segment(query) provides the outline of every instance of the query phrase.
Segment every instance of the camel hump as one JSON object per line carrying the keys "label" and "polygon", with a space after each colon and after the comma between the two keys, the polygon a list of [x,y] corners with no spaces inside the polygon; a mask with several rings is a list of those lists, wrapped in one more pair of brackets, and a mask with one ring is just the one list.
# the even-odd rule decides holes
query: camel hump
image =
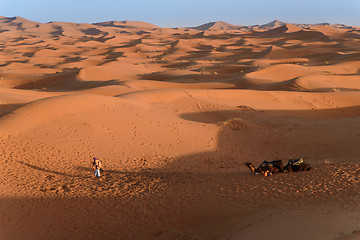
{"label": "camel hump", "polygon": [[297,158],[299,159],[295,159],[292,164],[293,165],[300,165],[304,163],[304,162],[303,158]]}
{"label": "camel hump", "polygon": [[263,167],[272,167],[273,166],[273,162],[263,161],[261,165]]}

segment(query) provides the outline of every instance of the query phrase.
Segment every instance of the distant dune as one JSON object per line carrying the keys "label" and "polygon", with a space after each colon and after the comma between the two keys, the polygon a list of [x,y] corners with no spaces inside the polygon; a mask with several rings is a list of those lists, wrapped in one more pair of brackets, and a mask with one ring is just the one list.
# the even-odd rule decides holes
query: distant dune
{"label": "distant dune", "polygon": [[195,27],[194,28],[194,29],[202,31],[205,30],[224,31],[229,30],[239,30],[246,29],[247,31],[247,28],[243,26],[239,26],[230,24],[222,21],[217,21],[219,22],[212,22]]}
{"label": "distant dune", "polygon": [[94,23],[94,25],[96,25],[108,27],[112,27],[127,28],[160,28],[157,26],[149,23],[137,21],[107,21],[109,22],[104,22]]}
{"label": "distant dune", "polygon": [[[32,239],[237,239],[318,239],[358,239],[360,228],[359,211],[360,171],[360,27],[337,24],[307,24],[287,23],[276,20],[266,24],[249,26],[235,25],[220,21],[187,28],[162,28],[146,22],[130,21],[111,21],[96,23],[49,22],[41,23],[18,17],[0,17],[0,167],[0,235],[1,240]],[[244,163],[252,162],[258,167],[263,161],[282,160],[285,165],[290,158],[304,158],[312,167],[311,171],[274,174],[268,177],[251,173]],[[92,168],[93,156],[103,161],[102,177],[96,180]]]}

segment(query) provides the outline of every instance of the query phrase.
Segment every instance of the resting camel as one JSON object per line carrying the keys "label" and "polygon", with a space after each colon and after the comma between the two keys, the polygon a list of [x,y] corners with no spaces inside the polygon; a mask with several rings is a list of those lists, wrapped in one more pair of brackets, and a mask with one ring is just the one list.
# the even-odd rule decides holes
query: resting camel
{"label": "resting camel", "polygon": [[289,159],[288,164],[283,168],[288,172],[306,171],[309,171],[311,168],[310,164],[304,161],[303,158],[299,158],[297,159]]}
{"label": "resting camel", "polygon": [[277,160],[273,161],[270,162],[266,161],[265,161],[257,168],[255,168],[251,162],[244,163],[252,172],[256,174],[259,173],[265,174],[267,171],[272,174],[275,173],[280,172],[284,172],[284,168],[283,164],[281,160]]}
{"label": "resting camel", "polygon": [[294,160],[293,159],[289,159],[288,163],[284,168],[282,161],[283,160],[279,160],[271,161],[272,162],[265,161],[257,168],[255,168],[251,162],[248,162],[244,164],[255,174],[261,173],[267,176],[266,172],[267,173],[272,173],[270,174],[281,172],[285,172],[283,173],[290,172],[305,171],[309,171],[311,168],[310,164],[304,161],[303,158],[299,158]]}

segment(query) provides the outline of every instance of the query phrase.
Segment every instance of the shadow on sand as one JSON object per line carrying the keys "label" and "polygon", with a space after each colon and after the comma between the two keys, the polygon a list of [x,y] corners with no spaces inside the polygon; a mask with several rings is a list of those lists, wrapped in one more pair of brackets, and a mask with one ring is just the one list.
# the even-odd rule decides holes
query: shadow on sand
{"label": "shadow on sand", "polygon": [[[105,169],[101,181],[92,177],[91,167],[76,166],[77,174],[71,175],[57,171],[52,171],[23,162],[19,162],[35,170],[56,175],[56,181],[50,182],[47,190],[43,192],[43,197],[31,198],[0,198],[0,228],[1,238],[5,240],[28,239],[179,239],[209,239],[219,237],[237,222],[244,221],[240,228],[245,228],[253,221],[259,221],[258,205],[263,207],[272,205],[279,206],[284,202],[306,205],[306,198],[313,204],[315,200],[328,199],[320,187],[329,182],[331,178],[316,178],[316,172],[312,171],[299,174],[276,174],[270,178],[254,177],[243,163],[250,160],[255,163],[276,158],[307,156],[310,163],[326,158],[357,157],[360,153],[357,144],[360,136],[353,129],[359,129],[357,118],[336,118],[333,113],[322,112],[321,116],[331,115],[333,117],[319,118],[309,112],[267,111],[260,112],[248,109],[236,111],[197,113],[191,113],[180,115],[184,119],[220,125],[216,151],[203,152],[182,156],[161,169],[147,169],[137,172],[126,172],[113,169]],[[57,192],[52,190],[51,184],[67,185],[66,189]],[[339,196],[348,191],[356,192],[353,184],[339,190]],[[318,191],[316,198],[311,191],[294,191],[305,185],[314,191]],[[329,169],[315,169],[326,176]],[[345,110],[348,114],[357,112],[358,108]],[[332,186],[333,196],[337,194],[336,186]],[[290,190],[292,194],[283,194]],[[313,178],[313,182],[306,181]]]}
{"label": "shadow on sand", "polygon": [[183,156],[168,164],[165,168],[172,169],[178,169],[185,168],[190,171],[195,169],[210,170],[238,170],[244,168],[244,163],[249,161],[258,164],[265,160],[270,161],[277,159],[287,160],[291,157],[306,157],[311,164],[322,164],[325,160],[340,161],[358,161],[360,154],[357,144],[360,139],[360,126],[357,121],[360,114],[360,106],[334,109],[294,111],[284,110],[269,110],[259,111],[240,105],[238,110],[220,111],[209,111],[198,113],[186,113],[179,116],[186,120],[219,125],[220,129],[217,136],[217,145],[215,151],[204,152]]}

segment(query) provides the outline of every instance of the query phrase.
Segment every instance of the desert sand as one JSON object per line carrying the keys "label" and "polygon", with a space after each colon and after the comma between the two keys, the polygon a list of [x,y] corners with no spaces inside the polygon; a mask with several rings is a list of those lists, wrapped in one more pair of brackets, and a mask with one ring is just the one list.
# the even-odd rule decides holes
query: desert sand
{"label": "desert sand", "polygon": [[[360,28],[342,25],[318,24],[290,24],[277,21],[258,26],[244,26],[215,22],[191,28],[162,28],[148,23],[127,21],[112,21],[94,24],[57,22],[39,23],[19,17],[0,17],[0,162],[3,170],[0,176],[0,240],[31,239],[173,239],[203,240],[290,239],[359,239],[360,223],[360,74]],[[289,158],[303,157],[314,167],[308,172],[277,174],[267,177],[252,174],[243,164],[249,161],[258,164],[280,158],[286,163]],[[99,180],[94,177],[91,166],[93,156],[101,159],[104,170]]]}

